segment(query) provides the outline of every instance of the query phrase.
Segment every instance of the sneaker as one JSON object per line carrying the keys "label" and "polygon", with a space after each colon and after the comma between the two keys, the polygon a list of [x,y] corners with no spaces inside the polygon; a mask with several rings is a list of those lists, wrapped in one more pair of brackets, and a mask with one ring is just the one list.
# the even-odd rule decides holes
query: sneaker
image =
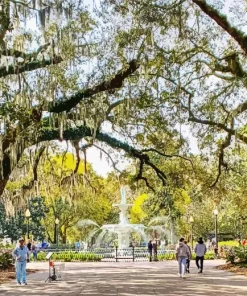
{"label": "sneaker", "polygon": [[25,282],[21,283],[24,285],[27,285],[27,283]]}
{"label": "sneaker", "polygon": [[22,284],[19,282],[17,282],[17,285],[20,286]]}
{"label": "sneaker", "polygon": [[186,275],[184,274],[181,276],[184,280],[186,277]]}
{"label": "sneaker", "polygon": [[201,269],[198,273],[202,273]]}

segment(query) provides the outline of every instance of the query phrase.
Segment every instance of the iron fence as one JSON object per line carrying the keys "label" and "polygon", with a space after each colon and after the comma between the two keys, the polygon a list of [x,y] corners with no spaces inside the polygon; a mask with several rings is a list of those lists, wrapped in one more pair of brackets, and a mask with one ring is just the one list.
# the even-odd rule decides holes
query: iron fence
{"label": "iron fence", "polygon": [[[104,262],[135,261],[150,261],[150,255],[149,251],[145,248],[137,247],[123,248],[113,247],[111,248],[95,248],[84,250],[59,249],[48,249],[40,250],[39,255],[38,253],[39,260],[45,260],[45,257],[49,251],[53,253],[53,258],[56,260],[68,262],[83,261],[100,261]],[[156,254],[152,253],[152,260],[157,261],[170,260],[175,259],[175,251],[173,250],[162,249],[158,249]]]}

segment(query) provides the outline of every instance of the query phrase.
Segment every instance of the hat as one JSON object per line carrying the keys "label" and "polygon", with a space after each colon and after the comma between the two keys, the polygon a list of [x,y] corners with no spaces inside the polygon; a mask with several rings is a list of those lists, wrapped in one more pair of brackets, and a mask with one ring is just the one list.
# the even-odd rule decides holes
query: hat
{"label": "hat", "polygon": [[19,237],[19,242],[24,241],[24,238],[22,236],[20,239]]}

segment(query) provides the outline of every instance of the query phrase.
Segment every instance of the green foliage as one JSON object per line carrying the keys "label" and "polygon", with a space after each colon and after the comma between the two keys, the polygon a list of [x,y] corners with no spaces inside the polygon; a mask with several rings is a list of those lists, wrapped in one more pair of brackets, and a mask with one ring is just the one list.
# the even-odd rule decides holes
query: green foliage
{"label": "green foliage", "polygon": [[247,247],[245,246],[239,246],[237,247],[233,247],[229,249],[226,253],[226,258],[227,262],[234,263],[237,261],[238,262],[240,262],[247,263]]}
{"label": "green foliage", "polygon": [[235,261],[237,258],[237,247],[233,247],[229,249],[226,253],[226,261],[232,263],[232,264],[236,262]]}
{"label": "green foliage", "polygon": [[[17,241],[21,236],[26,236],[27,232],[27,220],[24,215],[25,211],[25,207],[21,210],[16,211],[16,215],[6,218],[6,210],[4,205],[0,202],[0,211],[2,219],[0,219],[0,226],[2,238],[6,236],[13,241]],[[45,206],[43,197],[34,197],[29,200],[29,208],[31,215],[29,223],[29,231],[35,240],[41,240],[41,241],[45,238],[45,234],[44,219],[49,209]]]}
{"label": "green foliage", "polygon": [[13,260],[11,252],[8,250],[4,250],[3,248],[0,252],[0,270],[3,269],[8,269],[11,265],[12,267],[12,262]]}
{"label": "green foliage", "polygon": [[25,217],[23,211],[20,210],[16,212],[15,216],[11,216],[7,221],[6,219],[5,230],[4,234],[10,238],[12,242],[15,241],[17,241],[21,236],[25,236],[27,228],[25,222]]}
{"label": "green foliage", "polygon": [[239,246],[239,242],[235,240],[236,241],[224,241],[218,242],[219,247],[229,247],[227,248],[233,247],[237,247]]}
{"label": "green foliage", "polygon": [[46,229],[44,225],[44,221],[49,210],[47,206],[45,205],[45,201],[43,197],[34,197],[30,199],[29,204],[29,208],[31,215],[31,217],[29,225],[30,232],[35,240],[42,241],[45,239],[45,231]]}
{"label": "green foliage", "polygon": [[[90,262],[101,261],[102,257],[102,256],[95,254],[91,252],[86,253],[74,252],[64,251],[60,253],[54,253],[52,257],[52,260],[56,261],[67,262],[77,262],[75,261]],[[47,260],[45,258],[47,254],[48,253],[43,252],[39,252],[38,255],[38,261],[43,261]]]}

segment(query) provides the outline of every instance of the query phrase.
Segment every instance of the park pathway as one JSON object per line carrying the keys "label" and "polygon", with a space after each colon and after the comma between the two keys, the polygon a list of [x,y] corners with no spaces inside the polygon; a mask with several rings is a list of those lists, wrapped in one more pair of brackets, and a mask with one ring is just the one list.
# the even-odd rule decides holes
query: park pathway
{"label": "park pathway", "polygon": [[[231,295],[239,296],[243,295],[247,296],[247,278],[242,276],[235,275],[227,272],[215,269],[215,266],[224,263],[221,261],[209,261],[205,262],[205,273],[201,275],[197,273],[195,266],[191,268],[191,274],[185,279],[180,279],[177,275],[177,266],[175,261],[165,262],[143,262],[81,263],[66,263],[66,270],[64,276],[64,280],[60,282],[46,283],[44,282],[47,276],[47,271],[42,271],[28,276],[28,286],[18,286],[13,282],[0,286],[0,295],[9,296],[25,295],[32,296],[44,296],[48,295],[55,296],[66,296],[64,295],[77,296],[81,295],[88,296],[106,295],[113,296],[117,295],[125,296],[140,295],[144,296],[149,295],[165,295],[174,296],[179,295],[204,296],[220,295],[224,296]],[[45,269],[48,263],[30,263],[29,268]]]}

